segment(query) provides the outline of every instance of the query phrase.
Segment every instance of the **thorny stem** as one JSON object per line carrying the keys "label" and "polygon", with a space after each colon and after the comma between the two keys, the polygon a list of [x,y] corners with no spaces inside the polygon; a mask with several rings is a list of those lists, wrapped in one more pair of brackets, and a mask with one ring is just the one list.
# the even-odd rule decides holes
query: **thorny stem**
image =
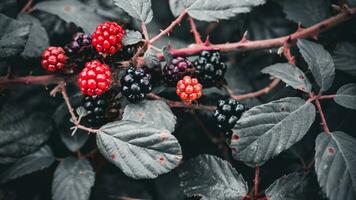
{"label": "thorny stem", "polygon": [[31,76],[18,77],[16,78],[0,77],[0,85],[1,87],[10,85],[15,84],[29,84],[46,85],[59,83],[59,82],[73,79],[76,76],[67,76],[53,75],[49,75],[33,76],[29,75]]}
{"label": "thorny stem", "polygon": [[195,22],[193,18],[189,16],[189,18],[188,18],[191,28],[191,32],[193,33],[195,41],[195,43],[199,45],[203,43],[201,39],[201,36],[197,29]]}
{"label": "thorny stem", "polygon": [[322,122],[322,126],[324,131],[328,134],[330,134],[330,130],[327,124],[325,116],[320,103],[319,99],[316,99],[315,102],[315,104],[319,112]]}
{"label": "thorny stem", "polygon": [[259,186],[259,182],[260,176],[259,178],[260,174],[260,167],[258,166],[255,167],[255,171],[254,186],[254,199],[257,199],[258,197],[258,190],[259,192],[258,188]]}
{"label": "thorny stem", "polygon": [[184,10],[168,27],[160,32],[159,34],[154,37],[150,40],[150,44],[152,44],[162,37],[163,36],[170,33],[175,26],[181,23],[181,22],[187,13],[187,12],[188,11]]}
{"label": "thorny stem", "polygon": [[[242,51],[246,51],[255,49],[268,48],[282,46],[286,43],[292,43],[296,40],[300,38],[304,38],[315,37],[319,34],[335,26],[352,18],[356,13],[356,8],[350,8],[337,15],[333,16],[310,27],[304,29],[302,28],[298,29],[295,33],[285,36],[277,38],[253,41],[251,41],[244,39],[238,42],[233,43],[219,44],[203,45],[198,45],[191,47],[179,49],[171,49],[170,53],[175,56],[186,56],[196,54],[204,50],[212,50],[229,51],[233,50]],[[157,54],[158,58],[163,59],[164,57],[162,53]]]}
{"label": "thorny stem", "polygon": [[28,0],[24,7],[22,8],[20,12],[23,13],[24,13],[29,11],[31,6],[32,6],[33,0]]}
{"label": "thorny stem", "polygon": [[175,101],[169,100],[152,93],[148,93],[150,94],[147,94],[147,97],[151,99],[157,100],[161,100],[166,102],[170,107],[175,108],[185,108],[197,110],[208,110],[212,111],[216,109],[216,106],[211,106],[196,104],[186,104],[182,102]]}

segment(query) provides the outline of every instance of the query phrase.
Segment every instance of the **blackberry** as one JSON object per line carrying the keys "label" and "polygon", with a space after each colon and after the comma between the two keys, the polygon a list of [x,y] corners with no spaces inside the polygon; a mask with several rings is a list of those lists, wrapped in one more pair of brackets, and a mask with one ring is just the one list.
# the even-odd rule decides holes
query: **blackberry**
{"label": "blackberry", "polygon": [[120,108],[121,106],[118,99],[117,100],[116,95],[117,93],[111,90],[99,96],[98,95],[94,96],[85,96],[82,100],[83,107],[87,110],[88,114],[85,118],[86,122],[91,126],[96,127],[101,126],[113,120],[118,117]]}
{"label": "blackberry", "polygon": [[162,72],[165,80],[168,84],[173,85],[174,85],[185,76],[187,76],[192,75],[193,67],[192,63],[188,60],[182,57],[175,57],[171,62],[166,64],[163,69]]}
{"label": "blackberry", "polygon": [[130,102],[134,103],[143,100],[146,94],[150,92],[151,92],[152,88],[150,81],[150,76],[146,74],[144,70],[140,68],[138,69],[133,68],[135,67],[131,67],[126,70],[126,71],[125,75],[121,78],[121,89],[122,93]]}
{"label": "blackberry", "polygon": [[65,51],[66,51],[67,55],[72,56],[78,56],[78,54],[89,51],[92,47],[91,41],[91,37],[89,34],[81,33],[83,32],[79,32],[75,34],[74,35],[72,41],[64,47]]}
{"label": "blackberry", "polygon": [[231,129],[234,128],[234,127],[236,123],[240,118],[243,113],[246,109],[246,108],[243,104],[238,101],[234,99],[231,99],[227,100],[220,100],[218,103],[217,108],[214,113],[214,117],[216,120],[220,129],[225,132],[229,134],[231,133]]}
{"label": "blackberry", "polygon": [[226,71],[227,67],[225,63],[223,62],[222,61],[220,54],[218,51],[202,51],[199,57],[193,63],[193,64],[196,68],[196,75],[204,87],[210,87],[220,85],[224,80],[224,75]]}

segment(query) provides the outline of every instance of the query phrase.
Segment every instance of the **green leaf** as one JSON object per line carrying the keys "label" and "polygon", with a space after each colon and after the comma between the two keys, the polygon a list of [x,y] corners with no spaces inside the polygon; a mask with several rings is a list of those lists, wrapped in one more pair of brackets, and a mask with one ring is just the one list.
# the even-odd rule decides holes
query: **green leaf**
{"label": "green leaf", "polygon": [[181,183],[181,187],[183,188],[185,194],[190,197],[193,196],[200,196],[204,200],[212,199],[221,200],[242,200],[248,191],[248,187],[242,176],[227,162],[215,156],[209,155],[199,155],[199,156],[188,161],[179,166],[178,171]]}
{"label": "green leaf", "polygon": [[323,91],[326,91],[331,87],[334,80],[335,74],[335,69],[333,60],[331,55],[322,46],[316,43],[303,39],[299,39],[297,43],[298,49],[299,47],[300,52],[307,63],[312,72],[313,76],[314,76],[316,81]]}
{"label": "green leaf", "polygon": [[303,172],[301,173],[292,173],[282,177],[276,180],[272,185],[267,188],[265,193],[268,200],[302,200],[313,199],[312,195],[311,195],[314,183],[312,173]]}
{"label": "green leaf", "polygon": [[49,39],[46,31],[44,27],[42,26],[40,21],[30,15],[24,13],[20,13],[22,14],[18,15],[18,19],[25,22],[28,22],[32,24],[31,29],[31,33],[30,31],[29,37],[23,52],[20,54],[25,58],[33,58],[40,57],[42,53],[42,51],[46,49],[49,45]]}
{"label": "green leaf", "polygon": [[125,108],[123,116],[123,120],[128,120],[140,122],[147,124],[151,127],[158,129],[165,129],[171,132],[174,132],[176,121],[176,116],[172,112],[169,107],[165,102],[159,100],[151,101],[146,100],[135,104],[128,104]]}
{"label": "green leaf", "polygon": [[3,183],[7,181],[12,180],[17,178],[46,168],[50,166],[55,160],[55,158],[49,146],[45,146],[40,149],[34,153],[21,158],[10,166],[0,174],[0,182]]}
{"label": "green leaf", "polygon": [[32,113],[28,116],[21,110],[17,107],[13,107],[5,104],[0,114],[1,118],[0,119],[0,136],[0,163],[4,164],[14,162],[20,158],[34,152],[42,146],[45,141],[49,138],[50,134],[53,129],[53,124],[52,120],[48,116],[41,113]]}
{"label": "green leaf", "polygon": [[16,20],[10,18],[0,13],[0,25],[1,29],[0,34],[0,60],[13,56],[20,54],[24,49],[30,33],[31,25],[30,23]]}
{"label": "green leaf", "polygon": [[57,16],[68,23],[71,22],[80,27],[83,28],[86,33],[93,33],[95,30],[97,25],[106,21],[101,17],[95,13],[95,9],[88,6],[84,4],[77,0],[63,0],[57,1],[44,1],[39,3],[34,6],[34,9],[39,10],[50,13]]}
{"label": "green leaf", "polygon": [[151,48],[150,48],[145,52],[144,57],[144,63],[147,67],[152,68],[158,65],[159,64],[159,60],[156,55],[157,51]]}
{"label": "green leaf", "polygon": [[213,0],[215,1],[207,0],[184,0],[184,5],[189,15],[194,18],[199,20],[206,21],[216,21],[230,18],[235,16],[240,13],[246,13],[251,11],[252,7],[261,5],[265,3],[265,0],[251,0],[247,1],[243,0]]}
{"label": "green leaf", "polygon": [[353,7],[351,6],[356,6],[356,0],[345,0],[349,3],[349,6]]}
{"label": "green leaf", "polygon": [[6,11],[11,10],[11,8],[15,8],[17,7],[16,3],[17,4],[16,0],[2,0],[0,3],[0,13],[4,13]]}
{"label": "green leaf", "polygon": [[288,19],[293,21],[297,23],[301,23],[304,27],[309,27],[331,16],[330,8],[330,4],[328,1],[322,0],[287,0],[283,2],[283,9]]}
{"label": "green leaf", "polygon": [[356,199],[356,158],[355,160],[356,150],[355,146],[356,144],[356,140],[352,137],[343,132],[336,131],[330,134],[322,133],[317,137],[316,142],[315,168],[319,183],[321,187],[326,194],[329,200],[352,200]]}
{"label": "green leaf", "polygon": [[116,5],[121,8],[125,11],[131,16],[147,24],[152,20],[153,16],[153,12],[151,6],[151,0],[132,0],[128,1],[118,0],[114,0],[115,5]]}
{"label": "green leaf", "polygon": [[59,164],[54,174],[54,177],[52,185],[52,194],[53,200],[89,200],[90,192],[91,188],[94,184],[95,178],[95,174],[89,161],[85,159],[79,160],[73,157],[67,157]]}
{"label": "green leaf", "polygon": [[184,8],[184,1],[180,0],[169,0],[169,4],[171,12],[172,12],[173,16],[177,17],[183,12]]}
{"label": "green leaf", "polygon": [[350,109],[355,109],[356,111],[356,84],[354,83],[349,83],[351,84],[347,84],[338,89],[337,93],[334,99],[336,103],[337,103],[340,105]]}
{"label": "green leaf", "polygon": [[128,176],[136,179],[149,178],[156,178],[158,175],[166,173],[178,166],[182,158],[181,148],[176,138],[167,130],[158,129],[142,123],[126,120],[122,120],[105,125],[99,129],[99,133],[97,135],[97,144],[100,151],[104,156],[107,159],[118,167]]}
{"label": "green leaf", "polygon": [[335,67],[338,71],[339,70],[343,71],[351,75],[356,76],[356,44],[347,42],[341,42],[336,48],[333,53],[333,58],[335,63]]}
{"label": "green leaf", "polygon": [[251,166],[261,165],[273,157],[277,155],[302,139],[314,121],[316,113],[314,105],[306,102],[302,99],[297,97],[289,97],[254,107],[243,114],[241,118],[234,127],[231,142],[231,147],[234,159],[242,161]]}
{"label": "green leaf", "polygon": [[287,84],[296,89],[298,89],[307,92],[311,92],[312,86],[308,79],[302,71],[297,67],[293,65],[286,63],[278,63],[271,66],[267,67],[262,70],[262,73],[267,73],[282,80],[283,81]]}
{"label": "green leaf", "polygon": [[126,30],[126,32],[123,38],[122,42],[124,46],[136,44],[142,41],[142,34],[138,31],[130,30]]}

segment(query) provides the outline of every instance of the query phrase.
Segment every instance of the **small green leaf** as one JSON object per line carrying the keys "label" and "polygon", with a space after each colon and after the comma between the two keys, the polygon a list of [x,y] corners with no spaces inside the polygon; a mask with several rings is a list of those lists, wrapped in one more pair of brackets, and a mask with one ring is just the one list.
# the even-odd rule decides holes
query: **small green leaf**
{"label": "small green leaf", "polygon": [[356,199],[356,161],[355,157],[356,153],[356,140],[352,137],[343,132],[337,131],[329,134],[325,133],[320,133],[316,140],[315,169],[319,183],[329,200],[352,200]]}
{"label": "small green leaf", "polygon": [[311,84],[308,79],[302,71],[297,67],[293,65],[286,63],[280,63],[267,67],[262,70],[262,73],[267,73],[282,80],[284,82],[294,88],[297,89],[307,92],[311,92],[312,85]]}
{"label": "small green leaf", "polygon": [[156,55],[157,51],[151,48],[150,48],[145,52],[144,57],[144,62],[147,67],[152,68],[158,65],[159,64],[159,60]]}
{"label": "small green leaf", "polygon": [[124,0],[114,0],[115,5],[116,5],[121,8],[125,11],[131,16],[147,24],[152,20],[153,16],[153,12],[151,6],[151,0],[128,0],[130,1]]}
{"label": "small green leaf", "polygon": [[320,45],[316,43],[303,39],[299,39],[297,43],[298,49],[299,47],[300,52],[307,63],[312,72],[313,76],[315,77],[315,81],[316,81],[323,91],[326,91],[331,87],[334,80],[335,74],[335,69],[333,60],[331,55]]}
{"label": "small green leaf", "polygon": [[34,6],[34,9],[39,10],[50,13],[57,16],[68,23],[71,22],[80,27],[83,28],[86,33],[93,33],[95,30],[97,25],[104,22],[104,18],[101,17],[95,13],[95,9],[88,6],[84,4],[77,0],[63,0],[59,1],[45,1],[38,3]]}
{"label": "small green leaf", "polygon": [[343,43],[338,44],[336,48],[333,53],[333,57],[335,64],[335,69],[343,71],[351,75],[356,76],[356,44],[347,42],[341,42]]}
{"label": "small green leaf", "polygon": [[209,155],[199,155],[199,156],[188,161],[179,166],[178,171],[181,183],[181,187],[183,188],[185,194],[190,197],[193,196],[197,196],[202,197],[203,200],[213,199],[230,200],[242,200],[248,191],[248,187],[242,176],[227,162],[215,156]]}
{"label": "small green leaf", "polygon": [[95,174],[89,161],[85,159],[79,160],[73,157],[67,157],[59,164],[55,172],[52,187],[52,192],[53,200],[89,200],[90,192],[91,188],[94,184],[95,178]]}
{"label": "small green leaf", "polygon": [[12,180],[17,178],[46,168],[50,166],[55,160],[55,158],[49,146],[45,146],[35,152],[22,158],[21,158],[10,166],[0,174],[0,179],[2,183],[6,182],[7,181]]}
{"label": "small green leaf", "polygon": [[356,84],[352,83],[342,86],[338,91],[334,99],[336,103],[337,103],[340,105],[350,109],[355,109],[356,111]]}
{"label": "small green leaf", "polygon": [[130,30],[126,30],[125,36],[123,38],[122,42],[124,46],[126,46],[136,44],[142,41],[142,34],[138,31]]}
{"label": "small green leaf", "polygon": [[277,155],[302,139],[307,132],[314,121],[316,114],[315,107],[310,103],[306,103],[303,99],[295,97],[289,97],[254,107],[244,113],[233,129],[233,133],[230,146],[232,150],[233,156],[236,160],[240,160],[251,166],[261,165],[273,157]]}
{"label": "small green leaf", "polygon": [[251,11],[252,7],[261,5],[265,3],[265,0],[251,0],[247,1],[237,0],[213,0],[215,1],[207,0],[184,0],[184,6],[190,16],[196,19],[204,21],[216,21],[230,18],[235,16],[240,13],[246,13]]}
{"label": "small green leaf", "polygon": [[159,175],[166,173],[178,166],[182,158],[181,148],[176,138],[167,130],[158,129],[142,123],[126,120],[122,120],[105,125],[99,129],[99,132],[96,137],[99,150],[104,156],[108,160],[118,167],[128,176],[136,179],[151,178],[149,179],[155,178]]}
{"label": "small green leaf", "polygon": [[0,13],[0,25],[1,29],[0,34],[0,60],[13,56],[20,54],[24,49],[26,45],[26,43],[30,34],[31,24],[27,22],[20,21],[12,19]]}
{"label": "small green leaf", "polygon": [[123,116],[123,120],[128,120],[140,122],[147,124],[152,127],[159,129],[165,129],[171,132],[174,132],[176,121],[176,116],[172,112],[169,107],[165,102],[157,100],[151,101],[146,100],[135,104],[128,104],[125,108]]}

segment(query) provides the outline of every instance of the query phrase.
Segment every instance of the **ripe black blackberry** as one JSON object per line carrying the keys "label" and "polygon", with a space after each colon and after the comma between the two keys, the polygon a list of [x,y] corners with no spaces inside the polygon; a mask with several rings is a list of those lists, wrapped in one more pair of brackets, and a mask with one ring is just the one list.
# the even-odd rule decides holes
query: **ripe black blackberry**
{"label": "ripe black blackberry", "polygon": [[117,92],[110,90],[102,95],[90,96],[86,96],[82,99],[82,103],[83,107],[87,110],[88,114],[84,119],[91,126],[96,127],[101,126],[113,120],[118,117],[121,105],[120,105],[119,101],[116,97]]}
{"label": "ripe black blackberry", "polygon": [[223,83],[224,79],[224,75],[226,71],[227,67],[225,63],[223,62],[222,61],[220,54],[218,51],[202,51],[199,57],[193,63],[193,64],[196,68],[196,75],[199,80],[200,83],[205,87],[210,87],[219,85]]}
{"label": "ripe black blackberry", "polygon": [[228,134],[232,133],[231,132],[231,129],[234,128],[234,127],[236,123],[240,118],[243,113],[246,109],[246,108],[243,104],[238,101],[234,99],[230,99],[226,100],[220,100],[218,103],[217,108],[214,113],[214,117],[216,120],[220,129]]}
{"label": "ripe black blackberry", "polygon": [[191,76],[193,71],[194,71],[192,63],[188,60],[182,57],[176,57],[169,63],[167,63],[164,67],[162,71],[165,80],[169,85],[173,85],[175,86],[179,80],[180,80],[185,76]]}
{"label": "ripe black blackberry", "polygon": [[146,94],[150,92],[151,92],[152,88],[150,81],[151,77],[147,74],[145,72],[142,68],[136,69],[133,67],[129,67],[126,71],[125,75],[121,78],[121,90],[123,95],[132,103],[134,103],[143,100]]}

